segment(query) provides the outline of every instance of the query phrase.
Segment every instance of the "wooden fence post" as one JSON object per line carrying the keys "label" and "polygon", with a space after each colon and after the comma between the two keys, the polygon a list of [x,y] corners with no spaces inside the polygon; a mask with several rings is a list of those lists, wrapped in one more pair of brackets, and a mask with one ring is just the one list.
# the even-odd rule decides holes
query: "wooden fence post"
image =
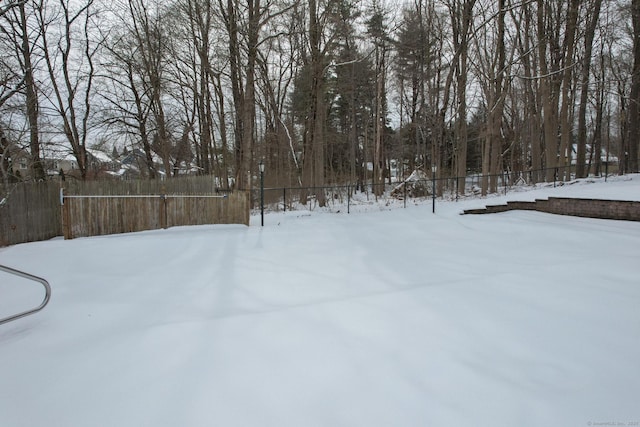
{"label": "wooden fence post", "polygon": [[160,217],[160,227],[164,229],[168,228],[167,208],[167,204],[166,200],[167,198],[165,194],[161,194],[160,197],[159,211]]}
{"label": "wooden fence post", "polygon": [[62,186],[60,189],[60,199],[61,213],[62,227],[63,235],[64,239],[73,239],[72,232],[72,228],[70,222],[69,199],[67,199],[67,203],[65,203],[64,196],[64,189]]}
{"label": "wooden fence post", "polygon": [[161,186],[160,203],[159,210],[160,216],[160,227],[163,229],[167,229],[168,227],[167,209],[166,194],[166,188],[164,182]]}

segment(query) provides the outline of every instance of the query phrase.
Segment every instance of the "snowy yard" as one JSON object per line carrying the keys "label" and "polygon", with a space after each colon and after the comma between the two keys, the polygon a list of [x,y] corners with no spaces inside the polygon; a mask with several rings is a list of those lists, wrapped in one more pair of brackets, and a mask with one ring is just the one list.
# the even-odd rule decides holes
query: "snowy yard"
{"label": "snowy yard", "polygon": [[[175,426],[195,427],[226,426],[581,426],[640,421],[640,223],[555,216],[530,211],[476,216],[459,216],[461,210],[509,200],[525,200],[552,195],[640,200],[640,174],[608,181],[596,180],[491,198],[439,203],[433,216],[430,203],[386,210],[368,205],[369,212],[336,213],[299,211],[267,214],[264,229],[255,216],[251,226],[201,226],[64,241],[56,240],[0,248],[0,263],[47,278],[53,289],[52,301],[41,313],[0,326],[0,425],[10,427]],[[39,285],[0,272],[0,318],[38,304],[44,295]]]}

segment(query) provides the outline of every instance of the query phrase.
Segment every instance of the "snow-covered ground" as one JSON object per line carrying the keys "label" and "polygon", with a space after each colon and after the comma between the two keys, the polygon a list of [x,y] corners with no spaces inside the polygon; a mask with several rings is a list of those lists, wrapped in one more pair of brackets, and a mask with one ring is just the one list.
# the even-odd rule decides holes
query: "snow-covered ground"
{"label": "snow-covered ground", "polygon": [[[316,210],[266,214],[264,228],[254,216],[251,226],[201,226],[63,241],[59,239],[0,248],[0,264],[27,271],[47,279],[54,290],[50,304],[40,313],[0,326],[0,427],[168,426],[581,426],[640,422],[640,223],[556,216],[533,212],[512,212],[490,215],[460,216],[461,210],[511,200],[530,200],[554,195],[640,200],[640,175],[607,180],[592,180],[481,199],[437,203],[435,216],[428,201],[403,208],[384,206],[350,214]],[[38,304],[44,295],[40,285],[0,272],[0,318]]]}

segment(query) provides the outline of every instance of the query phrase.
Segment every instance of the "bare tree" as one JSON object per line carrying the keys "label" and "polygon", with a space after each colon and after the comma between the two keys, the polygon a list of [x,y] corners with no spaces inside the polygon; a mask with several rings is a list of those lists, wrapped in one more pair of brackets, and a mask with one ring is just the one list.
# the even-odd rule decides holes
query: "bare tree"
{"label": "bare tree", "polygon": [[211,46],[215,35],[214,30],[216,23],[214,9],[216,4],[208,0],[185,0],[177,4],[180,17],[175,21],[177,29],[175,33],[179,36],[172,39],[182,39],[183,43],[173,42],[174,74],[180,91],[186,91],[179,100],[184,112],[186,128],[191,128],[197,165],[201,173],[208,174],[212,173],[214,169],[214,160],[216,173],[220,176],[220,169],[214,144],[215,139],[216,121],[213,90],[220,67],[215,64],[213,53],[216,49]]}
{"label": "bare tree", "polygon": [[[50,11],[47,4],[41,3],[38,8],[38,21],[42,34],[42,41],[39,47],[42,53],[51,85],[51,94],[47,94],[47,98],[55,114],[55,120],[61,122],[62,134],[69,145],[77,161],[81,178],[86,179],[89,165],[86,150],[92,103],[92,86],[96,72],[94,64],[95,56],[102,41],[92,39],[95,13],[93,9],[93,0],[80,4],[66,0],[58,0],[57,9]],[[53,23],[58,23],[59,27],[54,28]]]}
{"label": "bare tree", "polygon": [[[303,174],[303,185],[316,188],[316,198],[320,206],[324,206],[326,202],[323,188],[318,188],[324,185],[324,153],[323,134],[325,115],[325,109],[323,99],[324,73],[324,57],[327,45],[322,46],[322,35],[323,27],[317,0],[309,0],[309,16],[308,20],[309,36],[309,69],[310,73],[309,102],[310,109],[308,113],[303,136],[304,157]],[[304,193],[301,201],[306,204],[306,198]]]}
{"label": "bare tree", "polygon": [[589,86],[594,38],[600,14],[602,4],[602,0],[592,0],[589,4],[584,41],[584,55],[581,74],[580,89],[580,98],[578,118],[578,128],[576,158],[576,176],[580,178],[586,176],[586,150],[587,128],[586,122],[587,104],[590,90]]}
{"label": "bare tree", "polygon": [[453,85],[455,80],[456,95],[458,104],[454,112],[456,123],[456,139],[453,146],[453,155],[455,159],[455,172],[459,179],[458,190],[463,192],[466,173],[467,129],[466,124],[467,114],[466,88],[468,76],[468,65],[469,45],[473,25],[475,0],[445,0],[445,5],[449,13],[452,36],[453,53],[442,91],[439,114],[434,131],[435,136],[432,148],[432,159],[431,164],[438,167],[438,174],[444,174],[442,170],[445,164],[445,156],[447,111],[449,111]]}
{"label": "bare tree", "polygon": [[150,123],[151,103],[144,81],[145,74],[139,58],[139,47],[131,31],[127,29],[124,34],[115,35],[112,41],[106,45],[102,66],[104,70],[102,77],[105,82],[98,93],[106,104],[102,107],[103,123],[107,126],[116,128],[113,134],[123,134],[132,140],[132,147],[141,146],[144,153],[144,161],[140,168],[142,175],[154,179],[158,177],[158,173],[153,158]]}
{"label": "bare tree", "polygon": [[387,75],[387,62],[389,51],[389,36],[385,21],[386,18],[385,13],[381,5],[374,1],[371,16],[367,22],[368,28],[368,33],[372,39],[373,44],[375,73],[375,103],[373,119],[373,139],[374,143],[373,156],[373,192],[378,196],[382,195],[384,188],[384,161],[383,142],[385,134],[387,117],[386,83]]}
{"label": "bare tree", "polygon": [[581,0],[571,0],[568,7],[567,13],[565,33],[563,66],[562,71],[563,76],[562,87],[562,99],[559,119],[560,121],[560,130],[561,134],[558,165],[563,167],[560,174],[563,179],[570,180],[571,176],[571,145],[573,122],[571,116],[571,112],[574,96],[572,89],[576,39],[578,17]]}
{"label": "bare tree", "polygon": [[485,30],[484,46],[479,45],[480,35],[475,38],[480,66],[481,82],[486,100],[486,113],[487,117],[486,136],[482,159],[482,195],[497,191],[499,167],[502,159],[503,143],[503,118],[505,102],[507,91],[509,68],[507,64],[507,55],[505,43],[505,21],[508,4],[506,0],[499,0],[497,13],[490,9],[486,11],[496,16],[484,17],[486,23],[495,19],[496,29],[494,36],[489,38],[490,29]]}
{"label": "bare tree", "polygon": [[165,111],[165,103],[164,94],[166,82],[164,76],[166,72],[168,51],[168,42],[161,10],[150,11],[144,0],[128,0],[128,5],[132,21],[138,54],[140,58],[144,77],[143,81],[150,100],[150,109],[154,120],[155,128],[153,135],[152,146],[157,154],[161,157],[165,174],[171,177],[171,154],[173,138],[168,125],[168,120]]}
{"label": "bare tree", "polygon": [[634,173],[638,172],[640,133],[640,0],[631,0],[631,13],[633,29],[633,67],[631,75],[631,88],[629,97],[628,112],[628,133],[626,143],[626,150],[622,153],[625,173]]}
{"label": "bare tree", "polygon": [[[39,28],[32,29],[33,7],[37,7],[39,3],[28,4],[24,1],[17,1],[2,7],[0,15],[1,22],[0,31],[9,57],[1,60],[0,70],[2,74],[0,78],[0,107],[17,94],[23,96],[28,127],[31,175],[33,179],[43,180],[46,176],[40,153],[39,106],[38,88],[36,84],[34,64],[34,45],[40,40],[41,32]],[[5,135],[5,139],[9,137]]]}
{"label": "bare tree", "polygon": [[241,189],[248,189],[250,184],[249,177],[256,168],[257,164],[254,160],[253,156],[256,128],[255,124],[257,95],[256,90],[256,79],[260,45],[273,36],[269,34],[263,34],[263,30],[270,21],[282,15],[295,6],[296,2],[286,2],[279,4],[274,1],[248,0],[245,5],[235,0],[227,0],[226,4],[222,0],[218,0],[219,7],[227,30],[231,86],[235,113],[235,125],[234,129],[236,165],[235,186]]}
{"label": "bare tree", "polygon": [[292,114],[287,109],[287,103],[293,83],[296,68],[299,63],[299,53],[294,48],[296,27],[295,18],[272,21],[266,30],[268,33],[280,35],[265,40],[259,53],[258,70],[256,81],[259,98],[258,104],[264,125],[262,132],[262,144],[256,148],[256,155],[263,159],[269,171],[268,178],[270,183],[274,185],[292,186],[301,184],[301,171],[296,154],[294,144],[295,129],[292,123]]}

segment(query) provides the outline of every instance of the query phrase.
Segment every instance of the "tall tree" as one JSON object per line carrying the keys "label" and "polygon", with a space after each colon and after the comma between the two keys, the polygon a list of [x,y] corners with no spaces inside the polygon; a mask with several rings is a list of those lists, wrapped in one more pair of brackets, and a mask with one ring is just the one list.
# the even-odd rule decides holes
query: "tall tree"
{"label": "tall tree", "polygon": [[166,76],[168,66],[169,42],[162,11],[158,8],[154,11],[149,8],[145,0],[128,0],[128,7],[133,26],[133,34],[140,61],[144,86],[149,98],[149,106],[155,127],[153,132],[151,145],[156,153],[160,156],[166,177],[170,177],[172,169],[171,162],[171,152],[174,138],[169,127],[165,104]]}
{"label": "tall tree", "polygon": [[[323,23],[318,1],[314,0],[309,0],[308,34],[309,52],[309,59],[308,68],[310,73],[308,90],[309,98],[309,111],[305,122],[303,138],[304,155],[303,174],[303,185],[314,188],[316,199],[321,207],[326,204],[324,189],[320,188],[324,185],[324,147],[323,134],[325,117],[324,92],[324,78],[326,45],[323,49],[322,41]],[[302,202],[307,203],[303,195]]]}
{"label": "tall tree", "polygon": [[456,114],[456,131],[454,144],[455,166],[455,172],[458,179],[458,191],[464,193],[466,179],[468,138],[467,127],[467,93],[468,71],[469,40],[474,17],[473,12],[476,0],[466,0],[461,4],[456,2],[454,7],[450,9],[453,35],[454,48],[456,52],[457,60],[454,64],[456,76],[457,98],[458,107]]}
{"label": "tall tree", "polygon": [[625,173],[634,173],[639,172],[639,163],[640,127],[640,0],[631,0],[631,11],[633,35],[633,66],[631,76],[631,87],[628,106],[628,131],[626,145],[626,150],[622,153]]}
{"label": "tall tree", "polygon": [[385,136],[387,117],[386,80],[387,76],[387,59],[389,48],[389,37],[385,21],[385,13],[381,5],[374,1],[371,16],[367,21],[368,33],[372,40],[375,59],[375,102],[373,120],[373,139],[374,143],[373,156],[373,188],[375,195],[380,196],[384,190],[384,176],[385,162],[383,148],[383,141]]}
{"label": "tall tree", "polygon": [[593,44],[602,5],[602,0],[591,0],[589,4],[584,40],[584,57],[582,63],[580,86],[580,97],[578,119],[577,148],[576,153],[576,177],[581,178],[586,177],[586,151],[587,127],[586,122],[587,106],[590,89],[589,86],[591,71]]}
{"label": "tall tree", "polygon": [[45,179],[45,171],[40,156],[40,144],[39,137],[38,114],[39,104],[32,60],[32,48],[29,31],[27,24],[26,7],[26,2],[19,2],[20,23],[22,42],[22,55],[24,71],[26,108],[29,125],[29,143],[31,155],[31,166],[35,179],[40,180]]}
{"label": "tall tree", "polygon": [[496,48],[487,70],[488,80],[485,91],[487,95],[487,125],[486,138],[483,156],[483,167],[482,194],[486,196],[487,192],[497,192],[499,167],[502,154],[503,140],[503,118],[507,80],[506,76],[507,72],[505,38],[505,21],[507,0],[499,0],[496,22],[497,30],[496,37],[494,41]]}
{"label": "tall tree", "polygon": [[[215,111],[213,100],[212,88],[214,88],[216,68],[212,56],[211,44],[215,22],[214,17],[214,4],[209,0],[184,0],[179,8],[182,13],[183,18],[177,22],[185,27],[181,35],[189,45],[178,44],[174,56],[177,63],[176,68],[180,70],[190,70],[176,74],[176,79],[182,81],[181,87],[189,93],[182,98],[186,98],[184,103],[185,116],[192,115],[193,119],[186,122],[197,122],[197,127],[192,125],[193,131],[197,162],[200,171],[205,174],[210,174],[212,170],[212,159],[215,155],[214,143],[215,137]],[[190,102],[192,106],[185,105]]]}
{"label": "tall tree", "polygon": [[274,1],[246,0],[246,6],[236,0],[227,0],[226,4],[222,0],[218,0],[227,33],[232,92],[235,112],[235,126],[234,130],[236,163],[236,187],[242,189],[248,189],[250,184],[249,178],[256,169],[257,163],[253,159],[256,133],[256,104],[257,100],[256,85],[256,79],[260,45],[272,35],[263,34],[263,29],[271,20],[282,15],[295,6],[296,2],[286,2],[279,4]]}
{"label": "tall tree", "polygon": [[[552,182],[559,166],[564,166],[564,162],[559,163],[559,159],[564,160],[566,155],[566,139],[569,133],[568,122],[569,89],[567,83],[571,82],[569,73],[573,67],[573,63],[576,15],[575,11],[578,6],[578,0],[572,0],[569,4],[544,0],[537,0],[537,26],[541,97],[543,115],[546,180]],[[561,147],[559,136],[561,124],[566,135]],[[559,108],[561,99],[563,105],[561,114]],[[565,22],[565,32],[560,30]],[[561,153],[564,148],[565,152]]]}
{"label": "tall tree", "polygon": [[[0,34],[2,34],[3,44],[7,51],[2,53],[7,55],[2,61],[0,80],[0,107],[16,95],[20,95],[24,101],[24,109],[28,128],[30,160],[29,165],[33,179],[42,180],[46,178],[44,167],[41,159],[40,122],[40,106],[34,61],[34,49],[41,36],[41,29],[33,26],[34,10],[41,3],[35,2],[18,1],[20,2],[11,2],[0,9],[0,18],[2,22],[0,26]],[[6,142],[9,135],[5,133],[4,137]]]}
{"label": "tall tree", "polygon": [[561,134],[560,143],[558,166],[562,167],[559,175],[564,179],[571,180],[571,146],[573,123],[571,116],[574,95],[572,90],[574,62],[577,31],[577,25],[580,5],[583,0],[571,0],[568,6],[566,22],[564,48],[562,66],[563,64],[562,72],[563,76],[562,87],[562,99],[560,113],[560,130]]}
{"label": "tall tree", "polygon": [[122,34],[114,33],[113,40],[106,44],[105,54],[102,59],[102,66],[104,70],[103,78],[105,81],[98,92],[104,103],[102,109],[103,121],[105,125],[111,128],[114,135],[123,135],[131,141],[131,147],[140,147],[145,155],[142,164],[138,165],[143,176],[155,179],[159,176],[154,160],[154,155],[151,144],[152,139],[151,110],[151,101],[143,79],[145,75],[139,52],[140,47],[131,28],[124,28]]}
{"label": "tall tree", "polygon": [[518,132],[522,135],[523,151],[527,154],[530,172],[529,177],[534,184],[542,179],[543,158],[542,135],[542,103],[540,79],[537,75],[537,71],[539,59],[537,55],[539,50],[535,48],[537,41],[537,34],[536,15],[532,4],[527,4],[518,9],[511,8],[510,12],[514,25],[521,30],[515,33],[515,41],[517,48],[519,71],[517,85],[523,93],[522,110],[522,121],[525,127]]}
{"label": "tall tree", "polygon": [[269,172],[266,179],[273,185],[286,186],[300,185],[301,171],[296,152],[294,139],[296,130],[293,125],[291,111],[287,108],[290,92],[293,86],[293,81],[302,53],[296,48],[301,30],[301,23],[297,16],[300,8],[296,7],[289,10],[279,19],[273,19],[264,28],[265,34],[278,34],[278,36],[265,38],[259,51],[258,70],[256,79],[259,111],[258,116],[262,117],[263,129],[258,129],[258,134],[262,134],[262,138],[257,140],[260,145],[256,148],[256,155],[263,157]]}
{"label": "tall tree", "polygon": [[[42,32],[41,50],[49,78],[52,92],[48,99],[55,113],[55,120],[61,123],[61,132],[65,140],[70,146],[77,163],[82,179],[86,179],[88,169],[87,142],[92,103],[92,86],[96,72],[94,64],[95,56],[102,41],[92,39],[95,13],[92,0],[81,3],[60,0],[56,5],[57,10],[50,11],[45,3],[40,4],[37,10],[39,27]],[[55,20],[50,13],[59,13],[58,27],[54,27]]]}
{"label": "tall tree", "polygon": [[306,21],[307,30],[303,37],[304,43],[302,58],[302,65],[297,74],[293,97],[297,119],[301,123],[302,149],[302,185],[308,188],[301,193],[301,202],[306,203],[310,194],[314,194],[319,206],[326,205],[326,196],[323,188],[326,177],[325,172],[327,148],[326,143],[328,119],[333,100],[328,92],[327,73],[338,65],[334,62],[340,34],[336,27],[340,22],[340,2],[335,0],[322,1],[309,0]]}

